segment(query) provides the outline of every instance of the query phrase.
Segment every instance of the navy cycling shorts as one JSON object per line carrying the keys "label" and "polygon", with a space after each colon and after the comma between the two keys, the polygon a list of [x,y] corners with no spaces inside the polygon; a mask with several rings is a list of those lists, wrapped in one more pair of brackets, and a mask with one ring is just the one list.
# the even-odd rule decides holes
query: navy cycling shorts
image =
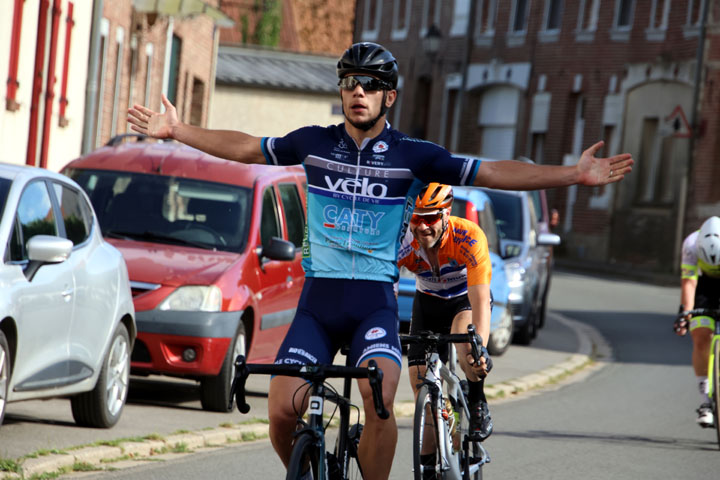
{"label": "navy cycling shorts", "polygon": [[278,352],[275,364],[330,364],[341,347],[347,343],[350,347],[348,358],[351,365],[358,366],[370,358],[386,357],[392,359],[401,367],[402,359],[398,333],[397,303],[392,284],[388,282],[310,277],[306,278],[294,319]]}

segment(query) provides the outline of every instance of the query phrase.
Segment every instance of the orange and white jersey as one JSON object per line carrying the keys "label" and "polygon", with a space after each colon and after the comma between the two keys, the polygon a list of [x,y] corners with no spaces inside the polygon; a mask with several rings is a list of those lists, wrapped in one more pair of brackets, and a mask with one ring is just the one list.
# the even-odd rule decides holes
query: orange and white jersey
{"label": "orange and white jersey", "polygon": [[398,267],[405,267],[416,275],[416,289],[424,293],[442,298],[451,298],[466,294],[468,285],[490,285],[492,270],[486,237],[478,225],[471,221],[450,215],[448,222],[448,233],[441,243],[438,254],[439,265],[437,271],[433,269],[424,251],[420,246],[409,228],[401,243],[398,255]]}

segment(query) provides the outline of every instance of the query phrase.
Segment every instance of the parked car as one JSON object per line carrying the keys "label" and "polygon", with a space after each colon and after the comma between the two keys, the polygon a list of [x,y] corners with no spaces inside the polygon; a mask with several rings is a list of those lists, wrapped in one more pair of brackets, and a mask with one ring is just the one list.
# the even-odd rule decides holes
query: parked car
{"label": "parked car", "polygon": [[160,374],[199,380],[202,407],[211,411],[227,411],[235,358],[239,354],[245,354],[251,362],[272,362],[292,319],[304,281],[304,273],[301,266],[301,248],[305,225],[305,175],[301,167],[285,168],[262,165],[247,165],[216,158],[189,147],[172,142],[149,142],[140,137],[140,141],[123,143],[120,138],[112,139],[106,146],[68,164],[64,171],[85,189],[96,210],[104,236],[122,252],[128,265],[138,324],[138,339],[132,354],[132,374]]}
{"label": "parked car", "polygon": [[136,332],[132,299],[126,265],[119,251],[103,240],[97,220],[87,197],[76,183],[64,176],[43,169],[0,163],[0,234],[3,263],[0,269],[0,425],[3,420],[8,402],[64,396],[70,399],[73,418],[81,426],[108,428],[116,424],[124,408],[129,384],[130,356]]}
{"label": "parked car", "polygon": [[[547,201],[547,196],[545,190],[534,190],[528,192],[532,199],[537,215],[539,233],[552,233],[552,228],[555,228],[559,223],[559,212],[555,209],[549,209]],[[548,266],[547,280],[542,291],[542,301],[538,321],[538,328],[544,328],[547,306],[547,299],[550,289],[552,274],[554,263],[553,246],[542,246],[542,250],[545,256],[545,262]]]}
{"label": "parked car", "polygon": [[531,194],[524,191],[508,191],[483,189],[491,198],[496,216],[501,245],[500,246],[510,289],[509,301],[513,315],[515,340],[521,344],[527,345],[535,338],[541,317],[546,308],[546,294],[551,272],[550,258],[546,247],[560,244],[560,237],[554,234],[540,231],[537,215]]}
{"label": "parked car", "polygon": [[[490,337],[488,341],[488,350],[493,356],[501,355],[506,351],[512,341],[513,327],[512,315],[509,308],[508,297],[510,292],[505,273],[504,263],[500,255],[500,242],[497,230],[495,217],[490,199],[484,192],[476,188],[453,187],[454,199],[451,214],[459,217],[468,219],[478,224],[483,230],[487,238],[492,267],[491,290],[493,298],[493,307],[491,320]],[[407,331],[412,313],[412,303],[415,291],[415,275],[403,268],[398,285],[398,298],[399,316],[402,330]]]}

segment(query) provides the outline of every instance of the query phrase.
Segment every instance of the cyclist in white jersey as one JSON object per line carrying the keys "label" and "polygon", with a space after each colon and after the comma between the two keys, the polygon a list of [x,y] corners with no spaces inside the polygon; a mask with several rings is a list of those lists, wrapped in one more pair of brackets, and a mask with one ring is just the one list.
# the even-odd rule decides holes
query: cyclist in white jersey
{"label": "cyclist in white jersey", "polygon": [[[336,318],[315,320],[323,314],[314,302],[323,297],[323,283],[343,284],[347,292],[354,284],[390,293],[368,297],[365,308],[378,301],[384,328],[376,328],[363,324],[362,331],[351,332],[358,345],[372,341],[370,352],[360,348],[355,357],[361,367],[373,358],[384,372],[383,397],[391,418],[381,421],[374,412],[371,391],[366,380],[358,382],[365,410],[365,425],[360,442],[359,455],[365,478],[388,479],[397,441],[397,429],[392,407],[400,374],[396,320],[388,323],[387,312],[398,312],[391,285],[397,280],[397,250],[412,213],[414,197],[424,185],[432,181],[458,185],[471,185],[514,190],[541,189],[579,184],[593,186],[617,182],[632,170],[633,159],[628,153],[600,159],[594,155],[603,145],[599,142],[584,151],[576,165],[538,165],[510,160],[486,162],[454,156],[438,145],[408,137],[392,129],[386,121],[387,112],[397,98],[398,65],[391,53],[380,45],[364,41],[348,48],[338,62],[339,91],[345,119],[341,125],[326,127],[305,127],[280,138],[257,137],[237,131],[206,129],[181,122],[173,105],[163,96],[164,114],[136,104],[128,110],[128,121],[134,131],[157,138],[172,138],[215,156],[245,163],[303,164],[308,176],[308,230],[303,249],[303,264],[307,277],[296,316],[283,344],[278,361],[311,363],[314,359],[333,358],[335,346],[325,342],[294,348],[295,338],[308,342],[296,330],[311,323],[319,332],[325,332],[329,321],[336,322],[343,312],[333,312]],[[269,396],[270,437],[276,451],[286,466],[289,460],[298,411],[304,412],[306,407],[293,394],[304,385],[301,379],[277,376],[271,380]],[[352,311],[348,313],[345,323],[353,327]]]}
{"label": "cyclist in white jersey", "polygon": [[[714,216],[707,219],[698,231],[692,233],[683,241],[681,267],[681,300],[680,311],[686,311],[695,308],[720,308],[720,218]],[[711,342],[715,326],[715,319],[705,316],[676,320],[674,327],[676,334],[683,336],[689,331],[693,342],[692,363],[697,379],[702,402],[697,411],[697,423],[704,428],[713,427],[715,422],[708,396],[708,366]]]}

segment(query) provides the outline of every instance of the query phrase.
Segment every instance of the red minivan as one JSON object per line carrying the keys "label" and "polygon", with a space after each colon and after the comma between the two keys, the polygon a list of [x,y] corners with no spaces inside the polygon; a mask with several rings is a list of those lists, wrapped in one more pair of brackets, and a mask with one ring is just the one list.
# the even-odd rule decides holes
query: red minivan
{"label": "red minivan", "polygon": [[[131,366],[133,374],[160,374],[197,379],[200,383],[202,405],[205,410],[227,411],[235,357],[243,353],[253,362],[272,361],[294,315],[304,280],[301,264],[301,250],[305,226],[305,175],[301,167],[281,167],[242,164],[217,158],[178,143],[148,141],[142,136],[128,134],[113,139],[105,146],[68,164],[63,171],[86,191],[96,211],[104,237],[122,252],[128,267],[137,319],[137,339],[132,353]],[[136,142],[124,142],[124,137],[138,137]]]}

